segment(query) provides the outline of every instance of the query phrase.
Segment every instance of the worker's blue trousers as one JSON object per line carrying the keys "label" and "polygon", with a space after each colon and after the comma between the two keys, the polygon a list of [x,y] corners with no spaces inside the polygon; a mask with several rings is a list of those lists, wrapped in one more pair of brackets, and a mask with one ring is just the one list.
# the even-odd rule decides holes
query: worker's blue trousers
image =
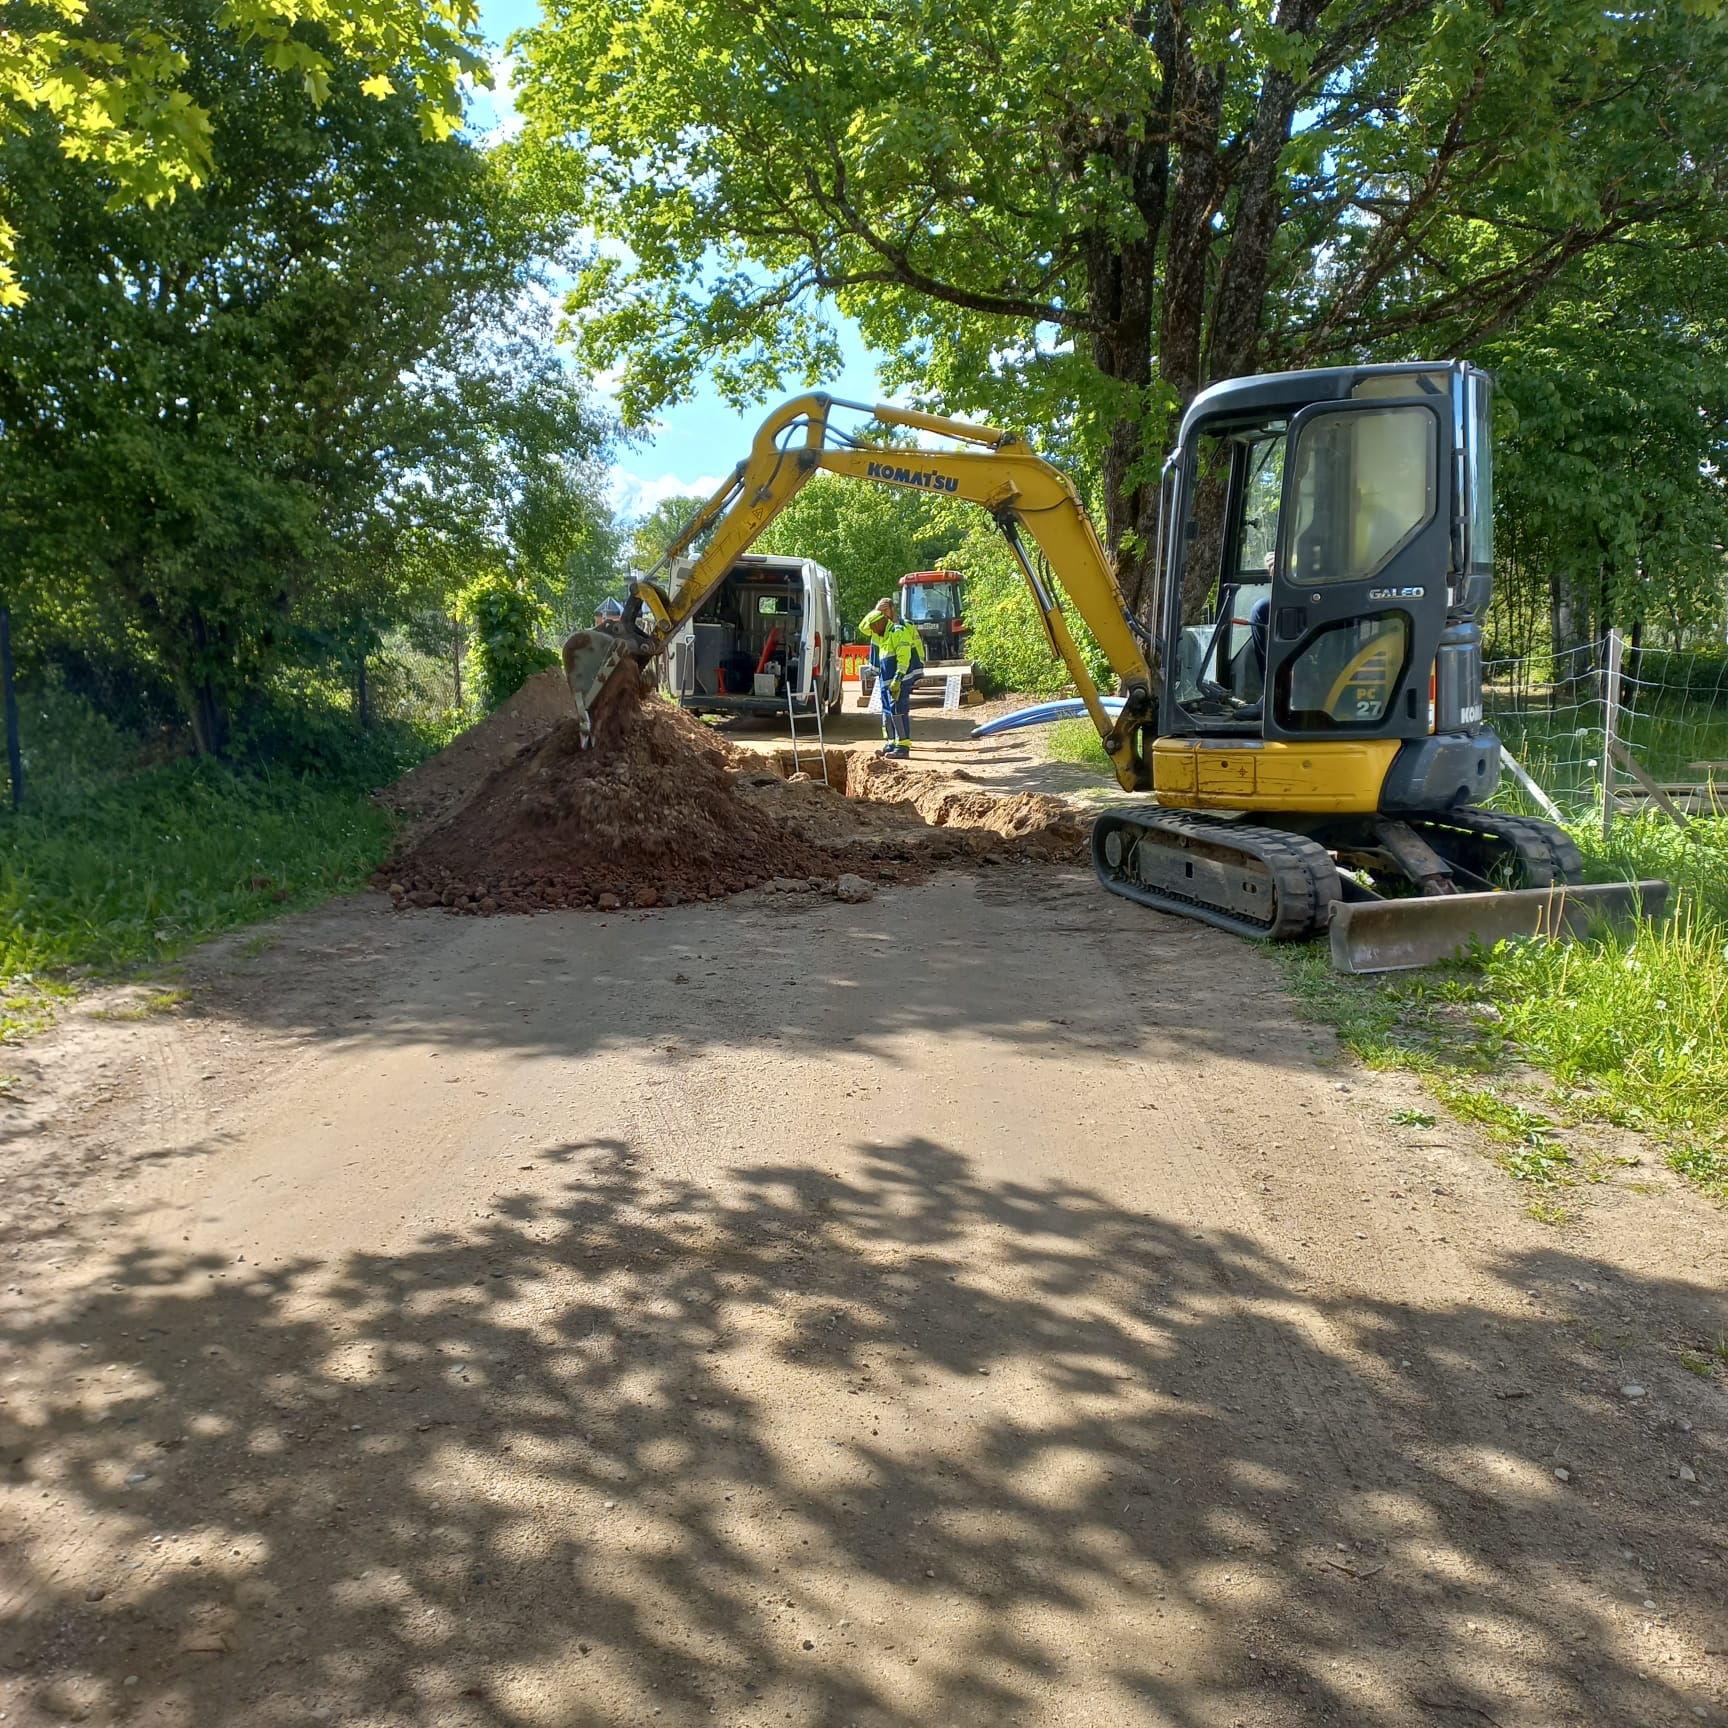
{"label": "worker's blue trousers", "polygon": [[897,698],[889,694],[893,678],[880,678],[878,684],[879,697],[885,736],[890,746],[909,747],[910,735],[909,707],[913,688],[921,672],[915,669],[899,678],[900,690]]}

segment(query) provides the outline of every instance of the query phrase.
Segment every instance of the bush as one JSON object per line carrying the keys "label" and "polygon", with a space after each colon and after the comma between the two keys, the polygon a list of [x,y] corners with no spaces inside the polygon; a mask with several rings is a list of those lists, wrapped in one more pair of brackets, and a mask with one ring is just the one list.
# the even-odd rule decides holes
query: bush
{"label": "bush", "polygon": [[399,719],[377,718],[364,727],[357,720],[344,692],[311,680],[279,678],[247,704],[233,727],[230,744],[234,764],[280,777],[316,780],[334,788],[365,792],[386,784],[437,746],[429,730]]}
{"label": "bush", "polygon": [[507,576],[497,575],[480,578],[463,591],[458,610],[475,635],[473,657],[483,707],[490,712],[514,694],[528,678],[554,663],[557,657],[539,639],[550,622],[544,606]]}
{"label": "bush", "polygon": [[[50,670],[38,681],[18,687],[19,730],[26,799],[30,800],[104,785],[135,765],[142,745],[83,696],[67,689],[56,670]],[[0,753],[0,796],[10,802],[9,768]]]}

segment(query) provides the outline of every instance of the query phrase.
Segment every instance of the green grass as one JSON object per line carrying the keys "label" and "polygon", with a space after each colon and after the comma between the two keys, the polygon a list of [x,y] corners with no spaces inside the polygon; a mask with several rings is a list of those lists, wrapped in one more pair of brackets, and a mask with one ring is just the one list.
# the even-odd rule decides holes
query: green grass
{"label": "green grass", "polygon": [[[1490,703],[1489,719],[1497,734],[1531,775],[1565,807],[1599,801],[1602,709],[1548,712],[1539,708],[1499,711]],[[1657,710],[1625,717],[1620,730],[1624,742],[1647,772],[1659,781],[1694,780],[1700,777],[1689,768],[1693,762],[1728,760],[1728,716],[1716,705],[1690,700],[1670,700]]]}
{"label": "green grass", "polygon": [[[1575,828],[1592,880],[1662,876],[1674,885],[1674,913],[1666,922],[1610,937],[1568,944],[1505,943],[1475,961],[1409,974],[1351,979],[1331,973],[1318,949],[1281,952],[1293,990],[1368,1065],[1416,1070],[1453,1114],[1475,1122],[1502,1147],[1500,1162],[1516,1179],[1543,1189],[1606,1179],[1616,1160],[1575,1154],[1565,1143],[1568,1130],[1615,1126],[1645,1133],[1671,1168],[1707,1193],[1728,1202],[1728,818],[1696,822],[1683,832],[1655,815],[1616,823],[1605,842],[1594,824]],[[1559,1088],[1548,1094],[1542,1076],[1551,1076]]]}
{"label": "green grass", "polygon": [[47,794],[17,815],[0,816],[0,1036],[19,1037],[41,1025],[80,979],[154,966],[204,938],[363,884],[388,850],[392,823],[355,785],[241,772],[208,763],[177,762],[85,792]]}
{"label": "green grass", "polygon": [[1075,764],[1114,780],[1114,770],[1091,720],[1085,716],[1056,722],[1046,729],[1046,750],[1050,759]]}
{"label": "green grass", "polygon": [[[1629,705],[1619,709],[1618,734],[1641,764],[1657,781],[1698,780],[1690,765],[1703,761],[1728,761],[1728,660],[1711,653],[1649,651],[1627,664]],[[1520,762],[1569,815],[1600,804],[1603,709],[1599,677],[1550,686],[1542,683],[1540,663],[1531,663],[1534,686],[1521,692],[1493,686],[1485,692],[1488,722]],[[1723,776],[1723,791],[1728,797],[1728,776]],[[1509,781],[1500,790],[1511,796]]]}

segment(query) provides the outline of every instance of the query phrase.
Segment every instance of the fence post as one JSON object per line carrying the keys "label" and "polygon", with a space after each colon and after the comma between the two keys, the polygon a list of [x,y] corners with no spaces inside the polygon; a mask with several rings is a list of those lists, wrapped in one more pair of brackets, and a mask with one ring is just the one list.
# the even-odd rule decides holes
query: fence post
{"label": "fence post", "polygon": [[1608,631],[1604,694],[1604,735],[1601,765],[1602,781],[1602,836],[1604,841],[1608,840],[1613,814],[1614,785],[1616,774],[1615,750],[1619,717],[1623,640],[1618,626]]}
{"label": "fence post", "polygon": [[3,688],[5,744],[9,771],[11,804],[14,811],[21,809],[24,794],[23,773],[10,627],[11,617],[9,606],[0,603],[0,684]]}

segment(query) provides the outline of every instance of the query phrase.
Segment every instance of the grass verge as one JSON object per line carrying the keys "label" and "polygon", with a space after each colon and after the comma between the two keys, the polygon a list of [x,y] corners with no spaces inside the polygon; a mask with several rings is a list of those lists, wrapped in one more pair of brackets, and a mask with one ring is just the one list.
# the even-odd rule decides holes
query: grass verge
{"label": "grass verge", "polygon": [[214,764],[178,762],[85,793],[48,797],[21,814],[0,817],[0,1037],[16,1038],[42,1026],[79,978],[156,964],[213,935],[363,884],[388,850],[392,823],[355,785],[234,771]]}
{"label": "grass verge", "polygon": [[1050,759],[1080,765],[1114,781],[1114,770],[1091,719],[1083,717],[1057,721],[1046,729],[1046,750]]}
{"label": "grass verge", "polygon": [[[1478,1123],[1501,1148],[1500,1163],[1518,1180],[1545,1191],[1606,1179],[1616,1158],[1568,1144],[1581,1131],[1611,1127],[1643,1133],[1673,1170],[1719,1200],[1728,1201],[1728,821],[1695,822],[1685,833],[1655,816],[1617,824],[1606,843],[1594,828],[1575,829],[1593,879],[1662,876],[1674,884],[1674,912],[1666,922],[1612,938],[1569,944],[1505,943],[1474,961],[1413,974],[1352,978],[1332,973],[1319,950],[1280,951],[1291,986],[1315,1016],[1334,1027],[1345,1047],[1369,1066],[1412,1069],[1453,1113]],[[1538,1217],[1555,1211],[1552,1200],[1531,1203]]]}

